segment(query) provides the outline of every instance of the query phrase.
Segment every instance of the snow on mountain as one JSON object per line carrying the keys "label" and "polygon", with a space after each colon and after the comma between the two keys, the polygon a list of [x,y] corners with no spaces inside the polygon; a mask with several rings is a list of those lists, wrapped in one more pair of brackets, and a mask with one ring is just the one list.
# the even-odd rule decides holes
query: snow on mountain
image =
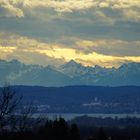
{"label": "snow on mountain", "polygon": [[86,67],[85,67],[78,63],[73,60],[72,60],[67,63],[59,67],[58,70],[67,75],[71,77],[77,77],[82,75],[86,73],[87,70]]}
{"label": "snow on mountain", "polygon": [[93,67],[86,67],[72,60],[65,64],[58,67],[53,66],[49,65],[50,66],[45,67],[38,65],[26,65],[16,60],[9,61],[1,60],[0,61],[0,84],[4,83],[5,82],[9,82],[12,84],[30,85],[51,86],[56,86],[77,85],[96,85],[111,86],[132,85],[140,85],[140,63],[130,63],[121,65],[118,69],[114,68],[105,68],[97,65]]}

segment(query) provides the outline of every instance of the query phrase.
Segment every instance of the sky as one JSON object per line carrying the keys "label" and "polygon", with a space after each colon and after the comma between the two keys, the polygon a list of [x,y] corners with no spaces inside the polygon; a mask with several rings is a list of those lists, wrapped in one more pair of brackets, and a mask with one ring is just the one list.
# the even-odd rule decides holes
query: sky
{"label": "sky", "polygon": [[119,67],[122,63],[135,62],[140,62],[140,0],[0,0],[0,59],[10,60],[15,59],[27,64],[54,65],[60,65],[73,59],[77,62],[87,66],[91,66],[98,65],[106,67]]}

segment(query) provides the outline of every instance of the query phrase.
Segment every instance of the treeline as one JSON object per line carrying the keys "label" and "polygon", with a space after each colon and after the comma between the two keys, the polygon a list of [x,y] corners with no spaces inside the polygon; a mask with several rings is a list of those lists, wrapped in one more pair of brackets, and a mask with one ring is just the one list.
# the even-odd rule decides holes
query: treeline
{"label": "treeline", "polygon": [[84,140],[140,140],[140,127],[119,127],[121,128],[117,127],[98,127],[94,126],[90,127],[84,126],[79,126],[79,130],[81,138]]}
{"label": "treeline", "polygon": [[51,120],[47,120],[44,124],[44,121],[41,125],[33,124],[32,123],[32,128],[24,130],[17,130],[17,131],[9,129],[10,130],[6,129],[0,132],[0,140],[28,140],[26,139],[35,140],[139,140],[140,138],[140,127],[126,127],[122,128],[116,127],[99,127],[91,126],[93,127],[81,126],[77,126],[77,124],[71,124],[71,125],[62,118],[60,117],[59,119]]}
{"label": "treeline", "polygon": [[0,140],[28,140],[26,139],[35,140],[81,140],[78,128],[76,124],[68,125],[68,123],[62,118],[58,118],[60,119],[55,119],[54,121],[50,120],[47,120],[45,124],[40,126],[35,125],[33,124],[31,129],[21,131],[17,131],[9,130],[1,131],[0,136]]}
{"label": "treeline", "polygon": [[77,117],[76,117],[68,122],[71,123],[75,123],[79,125],[80,126],[88,126],[88,127],[92,126],[105,127],[120,127],[118,128],[125,127],[139,127],[140,125],[140,118],[136,117],[132,117],[128,116],[120,118],[116,116],[117,117],[112,118],[114,117],[92,117],[85,115]]}

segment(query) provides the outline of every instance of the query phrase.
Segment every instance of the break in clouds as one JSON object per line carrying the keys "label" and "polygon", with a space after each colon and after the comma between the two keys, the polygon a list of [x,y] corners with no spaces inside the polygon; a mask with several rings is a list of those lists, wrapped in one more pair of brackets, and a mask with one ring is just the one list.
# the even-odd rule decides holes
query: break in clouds
{"label": "break in clouds", "polygon": [[45,65],[51,64],[58,65],[70,60],[73,59],[85,65],[94,65],[96,64],[104,66],[118,66],[122,63],[127,62],[140,62],[140,15],[140,0],[106,0],[102,1],[96,0],[40,0],[0,0],[0,53],[1,59],[17,59],[23,62],[28,63],[35,63]]}

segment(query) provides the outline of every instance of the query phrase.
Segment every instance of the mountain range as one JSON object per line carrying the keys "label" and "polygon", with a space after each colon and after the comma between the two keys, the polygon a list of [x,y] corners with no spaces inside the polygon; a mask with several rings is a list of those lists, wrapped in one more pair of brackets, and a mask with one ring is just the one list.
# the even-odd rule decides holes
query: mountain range
{"label": "mountain range", "polygon": [[0,60],[0,82],[1,86],[4,82],[10,82],[10,84],[15,85],[29,85],[50,86],[54,86],[52,87],[58,86],[79,85],[90,85],[111,86],[118,86],[131,85],[135,85],[140,86],[140,63],[136,63],[132,62],[132,63],[123,64],[118,68],[108,68],[102,67],[97,65],[92,67],[87,67],[80,64],[72,60],[58,67],[53,66],[49,65],[45,67],[44,66],[36,65],[30,64],[32,65],[27,65],[16,60],[7,61],[5,60]]}

